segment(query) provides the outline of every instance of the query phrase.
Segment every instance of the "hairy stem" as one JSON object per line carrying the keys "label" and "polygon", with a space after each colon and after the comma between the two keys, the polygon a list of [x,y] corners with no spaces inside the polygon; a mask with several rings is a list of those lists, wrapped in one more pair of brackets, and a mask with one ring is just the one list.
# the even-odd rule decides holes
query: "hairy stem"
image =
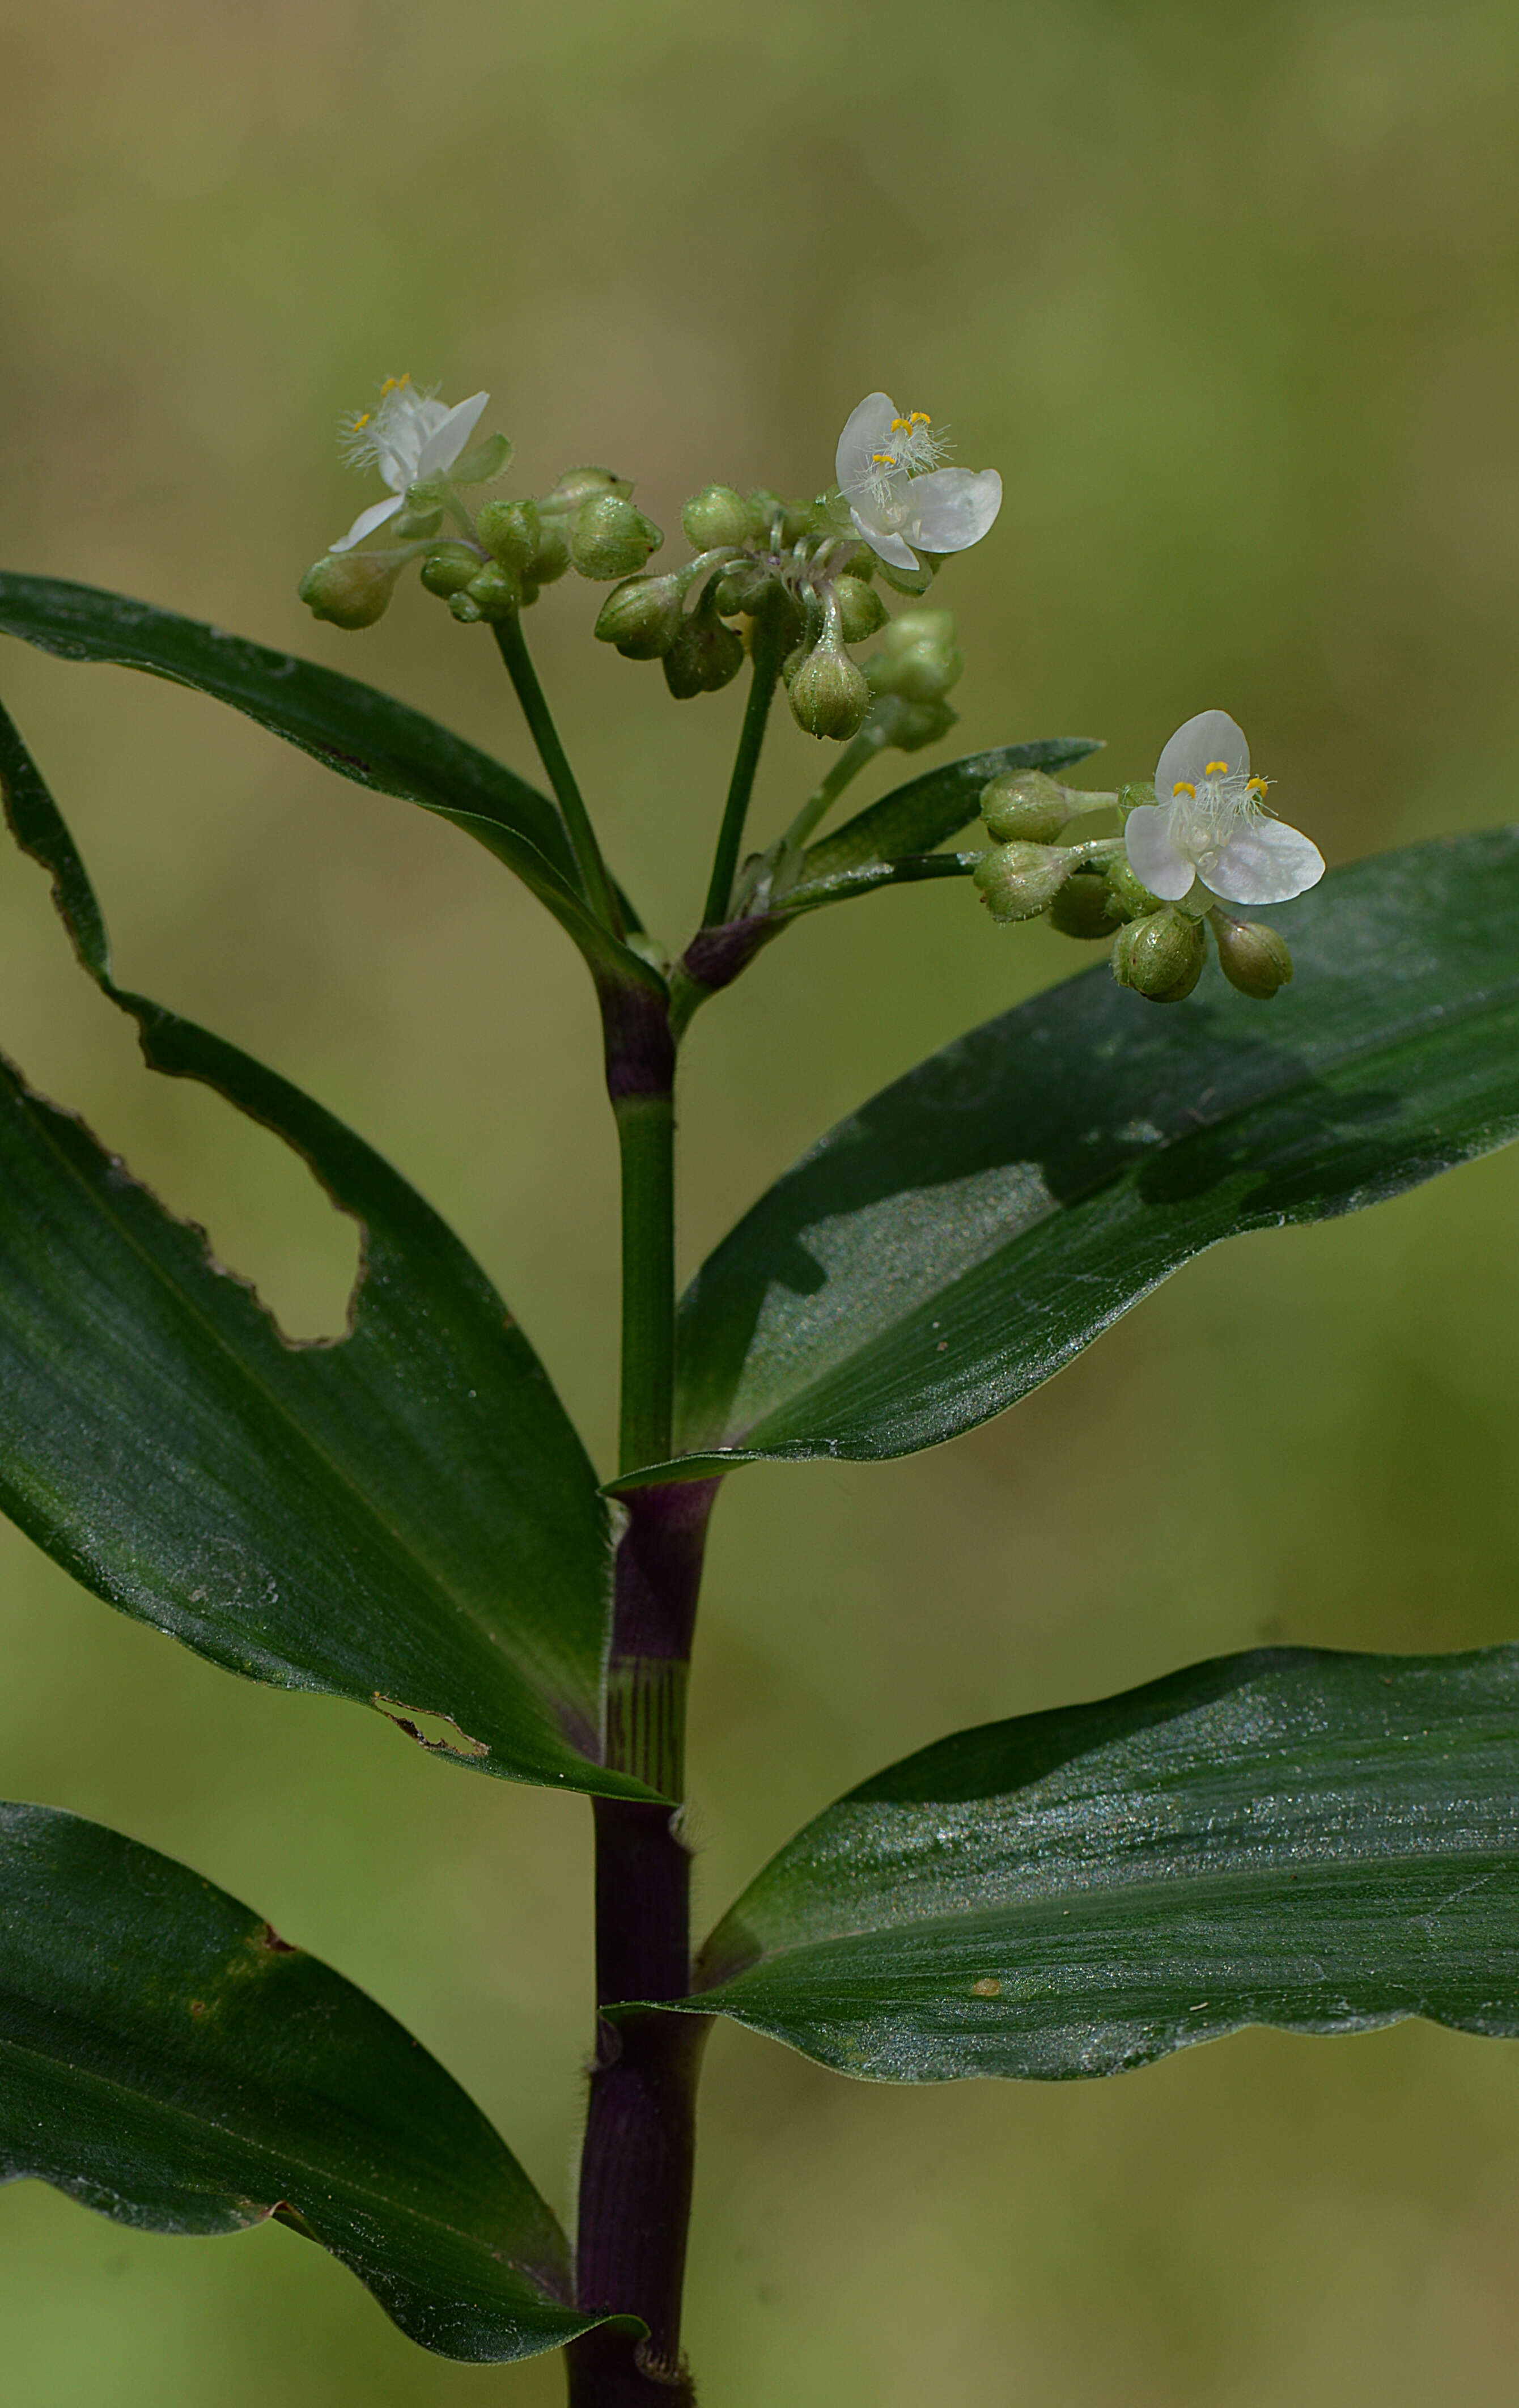
{"label": "hairy stem", "polygon": [[[695,2398],[680,2358],[680,2316],[694,2166],[695,2087],[707,2019],[630,2010],[625,2004],[681,1998],[690,1990],[689,1860],[678,1805],[595,1800],[597,2033],[580,2176],[577,2299],[584,2308],[640,2318],[646,2339],[603,2326],[567,2351],[570,2408],[668,2408]],[[621,1458],[623,1470],[669,1455],[674,1364],[673,1211],[673,1046],[665,1005],[631,987],[603,996],[608,1082],[622,1148],[623,1211],[623,1347]],[[716,1482],[656,1485],[633,1494],[616,1559],[606,1727],[606,1760],[673,1801],[682,1797],[685,1686],[707,1526]]]}
{"label": "hairy stem", "polygon": [[753,623],[751,685],[714,856],[702,925],[721,924],[728,917],[748,810],[785,640],[785,622],[777,598],[772,595]]}
{"label": "hairy stem", "polygon": [[495,638],[561,812],[588,901],[601,922],[619,937],[624,932],[618,903],[591,821],[529,653],[522,629],[519,612],[494,623]]}

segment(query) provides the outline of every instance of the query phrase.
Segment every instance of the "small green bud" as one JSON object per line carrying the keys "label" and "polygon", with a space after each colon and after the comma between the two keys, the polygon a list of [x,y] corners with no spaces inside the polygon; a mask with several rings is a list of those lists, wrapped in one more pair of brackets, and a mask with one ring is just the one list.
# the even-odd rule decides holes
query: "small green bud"
{"label": "small green bud", "polygon": [[871,703],[870,689],[862,672],[838,644],[824,641],[806,655],[789,681],[789,701],[797,724],[815,737],[845,742],[859,731]]}
{"label": "small green bud", "polygon": [[486,616],[480,605],[467,591],[464,590],[450,596],[448,607],[452,617],[461,624],[480,624]]}
{"label": "small green bud", "polygon": [[1135,808],[1156,803],[1156,796],[1154,779],[1129,781],[1120,788],[1117,796],[1117,807],[1123,816]]}
{"label": "small green bud", "polygon": [[768,547],[772,531],[777,520],[784,518],[784,506],[780,497],[768,488],[755,487],[747,496],[750,538]]}
{"label": "small green bud", "polygon": [[586,466],[566,471],[549,493],[540,498],[539,508],[547,514],[566,515],[573,513],[587,497],[603,494],[610,494],[625,499],[630,497],[633,490],[632,480],[616,477],[613,472],[595,466]]}
{"label": "small green bud", "polygon": [[763,607],[767,597],[774,589],[775,581],[768,567],[751,556],[733,561],[724,571],[717,589],[717,608],[723,615],[743,614],[754,617]]}
{"label": "small green bud", "polygon": [[991,836],[997,843],[1022,838],[1037,842],[1052,842],[1062,833],[1072,813],[1060,786],[1042,771],[1008,772],[991,781],[982,791],[980,805],[982,817]]}
{"label": "small green bud", "polygon": [[725,625],[712,605],[710,589],[693,614],[682,621],[663,662],[668,691],[678,699],[693,698],[696,694],[720,690],[739,672],[746,653],[741,636]]}
{"label": "small green bud", "polygon": [[681,529],[693,551],[698,552],[720,547],[740,546],[748,541],[751,531],[751,507],[734,488],[720,484],[711,484],[687,501],[681,511]]}
{"label": "small green bud", "polygon": [[1261,923],[1240,923],[1225,913],[1211,912],[1221,965],[1226,978],[1240,993],[1260,1000],[1270,999],[1294,975],[1289,947],[1276,929]]}
{"label": "small green bud", "polygon": [[465,590],[477,606],[481,617],[494,623],[509,617],[522,607],[523,588],[521,578],[498,562],[492,561],[480,566]]}
{"label": "small green bud", "polygon": [[422,565],[421,580],[426,591],[445,598],[465,589],[479,572],[482,565],[477,552],[466,544],[451,542],[429,553]]}
{"label": "small green bud", "polygon": [[954,647],[956,625],[953,614],[946,609],[927,607],[902,611],[891,624],[882,639],[882,651],[888,654],[905,652],[921,643],[926,643],[946,650]]}
{"label": "small green bud", "polygon": [[569,541],[570,555],[576,568],[591,580],[613,580],[637,572],[663,542],[663,534],[630,501],[618,494],[605,492],[588,495],[580,504],[572,522]]}
{"label": "small green bud", "polygon": [[1046,909],[1071,872],[1071,865],[1063,853],[1049,846],[1023,839],[1008,842],[984,857],[973,874],[973,881],[987,909],[997,922],[1012,923],[1033,918]]}
{"label": "small green bud", "polygon": [[505,501],[500,499],[486,502],[476,515],[476,532],[480,541],[499,564],[520,573],[527,569],[542,541],[542,527],[537,506],[530,500]]}
{"label": "small green bud", "polygon": [[864,642],[888,624],[888,612],[880,596],[871,585],[852,574],[842,574],[833,580],[835,596],[838,607],[842,638],[846,644]]}
{"label": "small green bud", "polygon": [[616,586],[604,602],[593,629],[597,639],[613,644],[624,657],[640,660],[663,657],[681,627],[683,585],[678,573],[662,577],[634,576]]}
{"label": "small green bud", "polygon": [[1089,940],[1109,939],[1113,934],[1114,919],[1111,911],[1108,882],[1100,868],[1082,867],[1073,872],[1057,892],[1047,908],[1046,917],[1057,931],[1074,939]]}
{"label": "small green bud", "polygon": [[540,544],[526,566],[525,577],[537,586],[552,583],[564,576],[570,566],[569,547],[562,531],[555,525],[543,529]]}
{"label": "small green bud", "polygon": [[1206,931],[1202,922],[1168,905],[1144,917],[1132,921],[1120,930],[1112,953],[1112,970],[1117,982],[1157,1002],[1182,1001],[1197,984],[1206,956]]}
{"label": "small green bud", "polygon": [[941,740],[957,723],[957,714],[946,700],[916,704],[894,695],[879,696],[871,708],[870,725],[880,732],[882,743],[910,753]]}
{"label": "small green bud", "polygon": [[1121,855],[1108,866],[1106,880],[1109,893],[1111,916],[1113,921],[1130,921],[1145,915],[1152,915],[1164,908],[1163,900],[1145,887],[1125,855]]}
{"label": "small green bud", "polygon": [[449,474],[454,484],[473,484],[490,480],[501,473],[511,460],[514,447],[505,435],[495,432],[458,458]]}
{"label": "small green bud", "polygon": [[297,593],[318,620],[324,620],[349,631],[375,624],[388,608],[403,562],[382,552],[369,553],[329,553],[313,565],[300,580]]}

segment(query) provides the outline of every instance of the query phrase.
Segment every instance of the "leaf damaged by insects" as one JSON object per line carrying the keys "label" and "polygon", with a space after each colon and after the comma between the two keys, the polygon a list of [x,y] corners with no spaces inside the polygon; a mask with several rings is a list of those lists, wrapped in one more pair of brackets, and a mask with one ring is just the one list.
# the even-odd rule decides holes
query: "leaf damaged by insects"
{"label": "leaf damaged by insects", "polygon": [[430,1753],[442,1753],[466,1759],[481,1759],[490,1755],[489,1743],[466,1734],[451,1717],[438,1710],[406,1706],[377,1692],[372,1698],[373,1705],[406,1735]]}

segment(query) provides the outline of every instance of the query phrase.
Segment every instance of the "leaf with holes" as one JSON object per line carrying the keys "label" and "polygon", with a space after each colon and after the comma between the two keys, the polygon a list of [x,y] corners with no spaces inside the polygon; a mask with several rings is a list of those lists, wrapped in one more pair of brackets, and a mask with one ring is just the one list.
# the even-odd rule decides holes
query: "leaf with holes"
{"label": "leaf with holes", "polygon": [[54,895],[84,967],[112,1001],[136,1019],[150,1067],[207,1083],[287,1140],[365,1235],[348,1332],[339,1342],[289,1343],[251,1290],[211,1259],[201,1230],[176,1219],[73,1117],[31,1091],[13,1067],[0,1068],[0,1506],[66,1570],[113,1604],[238,1673],[373,1704],[441,1754],[495,1775],[615,1795],[648,1796],[639,1784],[601,1767],[601,1682],[609,1605],[610,1532],[593,1469],[536,1355],[488,1280],[439,1218],[382,1159],[299,1089],[215,1036],[113,983],[102,913],[57,809],[10,723],[0,713],[0,785],[18,841],[54,875]]}
{"label": "leaf with holes", "polygon": [[263,1919],[179,1863],[99,1826],[51,1808],[0,1804],[0,2180],[38,2177],[116,2221],[140,2230],[199,2236],[227,2234],[275,2217],[327,2249],[358,2276],[401,2329],[425,2348],[457,2359],[496,2363],[555,2349],[600,2320],[575,2311],[568,2247],[554,2217],[509,2151],[457,2084],[387,2013],[325,1965],[277,1936]]}
{"label": "leaf with holes", "polygon": [[1185,1004],[1157,1008],[1114,983],[1106,967],[1088,971],[986,1024],[931,1057],[828,1133],[752,1210],[702,1267],[681,1304],[677,1464],[629,1477],[705,1476],[745,1459],[884,1458],[933,1445],[990,1418],[1046,1380],[1184,1261],[1225,1238],[1264,1226],[1312,1221],[1377,1202],[1510,1140],[1519,1129],[1519,830],[1510,828],[1412,847],[1341,868],[1279,915],[1297,959],[1297,979],[1267,1007],[1236,994],[1214,968]]}
{"label": "leaf with holes", "polygon": [[824,1811],[761,1872],[710,1937],[687,2011],[722,2013],[847,2074],[902,2083],[985,2075],[1053,2080],[1113,2073],[1254,2023],[1310,2033],[1356,2032],[1415,2014],[1478,2034],[1519,2036],[1519,1647],[1415,1658],[1262,1650],[1205,1664],[1114,1698],[986,1726],[941,1742],[893,1767]]}

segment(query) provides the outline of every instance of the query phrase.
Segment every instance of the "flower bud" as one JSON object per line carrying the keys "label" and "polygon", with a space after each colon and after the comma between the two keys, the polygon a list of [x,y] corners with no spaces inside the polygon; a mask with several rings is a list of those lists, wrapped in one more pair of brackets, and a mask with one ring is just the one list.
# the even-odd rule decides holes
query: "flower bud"
{"label": "flower bud", "polygon": [[466,589],[451,595],[448,607],[452,617],[461,624],[480,624],[486,614]]}
{"label": "flower bud", "polygon": [[439,532],[443,522],[443,511],[440,506],[418,510],[406,507],[391,523],[391,534],[400,541],[425,540]]}
{"label": "flower bud", "polygon": [[957,714],[945,700],[916,704],[897,695],[881,695],[872,704],[870,725],[880,733],[882,743],[910,753],[941,740],[957,723]]}
{"label": "flower bud", "polygon": [[554,582],[567,572],[570,563],[569,548],[564,535],[556,524],[544,527],[539,544],[526,566],[524,577],[537,586]]}
{"label": "flower bud", "polygon": [[318,620],[325,620],[344,629],[358,630],[377,623],[388,607],[404,560],[384,552],[329,553],[313,565],[299,582],[298,595]]}
{"label": "flower bud", "polygon": [[749,503],[733,488],[720,484],[710,484],[686,502],[681,512],[681,529],[694,552],[720,547],[743,546],[751,535],[751,514]]}
{"label": "flower bud", "polygon": [[663,657],[680,631],[682,619],[683,581],[678,573],[660,577],[633,576],[615,587],[603,604],[593,629],[597,639],[613,644],[624,657],[640,660]]}
{"label": "flower bud", "polygon": [[1120,812],[1125,815],[1132,809],[1154,804],[1157,799],[1153,779],[1129,781],[1119,789],[1116,799]]}
{"label": "flower bud", "polygon": [[1106,873],[1111,920],[1116,921],[1131,921],[1141,916],[1154,914],[1164,908],[1162,900],[1146,888],[1124,855],[1110,864]]}
{"label": "flower bud", "polygon": [[533,501],[486,501],[476,516],[476,534],[497,563],[521,574],[527,570],[543,539],[539,510]]}
{"label": "flower bud", "polygon": [[663,543],[663,534],[627,499],[614,493],[603,492],[590,494],[580,505],[571,523],[569,540],[570,556],[576,568],[592,581],[619,580],[642,568],[647,559]]}
{"label": "flower bud", "polygon": [[681,624],[664,660],[665,677],[671,695],[680,699],[693,698],[696,694],[720,690],[739,672],[746,652],[741,636],[726,626],[712,606],[710,587],[695,612]]}
{"label": "flower bud", "polygon": [[744,614],[754,617],[764,606],[767,595],[775,589],[775,581],[769,568],[752,555],[735,560],[724,568],[717,589],[716,606],[722,615]]}
{"label": "flower bud", "polygon": [[1006,773],[993,780],[982,789],[980,805],[982,817],[992,838],[999,843],[1018,838],[1045,843],[1053,841],[1063,831],[1072,813],[1059,784],[1040,770]]}
{"label": "flower bud", "polygon": [[950,610],[937,607],[922,607],[901,612],[891,624],[882,639],[881,651],[888,653],[904,652],[920,643],[926,643],[944,649],[953,648],[956,631],[955,618]]}
{"label": "flower bud", "polygon": [[456,460],[449,473],[453,484],[471,484],[488,481],[502,473],[512,457],[514,447],[506,435],[495,433],[486,437]]}
{"label": "flower bud", "polygon": [[963,673],[964,662],[953,642],[955,622],[951,612],[932,608],[905,611],[884,630],[881,649],[866,666],[874,691],[899,695],[911,702],[942,700]]}
{"label": "flower bud", "polygon": [[450,542],[428,553],[422,566],[421,580],[426,591],[445,598],[465,589],[482,566],[479,554],[471,547],[461,542]]}
{"label": "flower bud", "polygon": [[1112,964],[1114,979],[1152,1000],[1168,1002],[1183,999],[1197,984],[1206,957],[1206,934],[1204,924],[1168,905],[1121,928],[1113,948]]}
{"label": "flower bud", "polygon": [[1293,976],[1293,966],[1288,946],[1276,929],[1261,923],[1240,923],[1221,912],[1211,913],[1221,966],[1226,978],[1240,993],[1257,999],[1270,999]]}
{"label": "flower bud", "polygon": [[869,583],[853,574],[841,574],[832,580],[838,608],[842,638],[846,644],[861,643],[888,624],[888,613],[880,596]]}
{"label": "flower bud", "polygon": [[789,681],[789,699],[794,715],[803,729],[816,737],[846,741],[859,731],[870,705],[870,689],[862,672],[837,642],[824,638],[803,660]]}
{"label": "flower bud", "polygon": [[573,513],[588,496],[604,494],[611,494],[625,499],[632,495],[632,480],[619,478],[609,471],[596,466],[586,466],[566,471],[549,493],[540,498],[539,508],[546,514],[566,515]]}
{"label": "flower bud", "polygon": [[516,574],[496,561],[485,563],[469,581],[465,593],[476,605],[482,618],[493,623],[509,618],[522,607],[523,582]]}
{"label": "flower bud", "polygon": [[1065,854],[1049,846],[1025,840],[1010,841],[984,857],[973,873],[973,881],[986,908],[997,922],[1011,923],[1034,918],[1049,905],[1070,874],[1071,866]]}
{"label": "flower bud", "polygon": [[784,506],[780,497],[769,489],[756,486],[747,496],[750,538],[768,547],[775,522],[784,519]]}
{"label": "flower bud", "polygon": [[1101,869],[1088,867],[1076,869],[1065,882],[1047,907],[1046,915],[1052,926],[1068,937],[1085,940],[1107,939],[1113,935],[1114,918],[1111,910],[1108,882]]}

